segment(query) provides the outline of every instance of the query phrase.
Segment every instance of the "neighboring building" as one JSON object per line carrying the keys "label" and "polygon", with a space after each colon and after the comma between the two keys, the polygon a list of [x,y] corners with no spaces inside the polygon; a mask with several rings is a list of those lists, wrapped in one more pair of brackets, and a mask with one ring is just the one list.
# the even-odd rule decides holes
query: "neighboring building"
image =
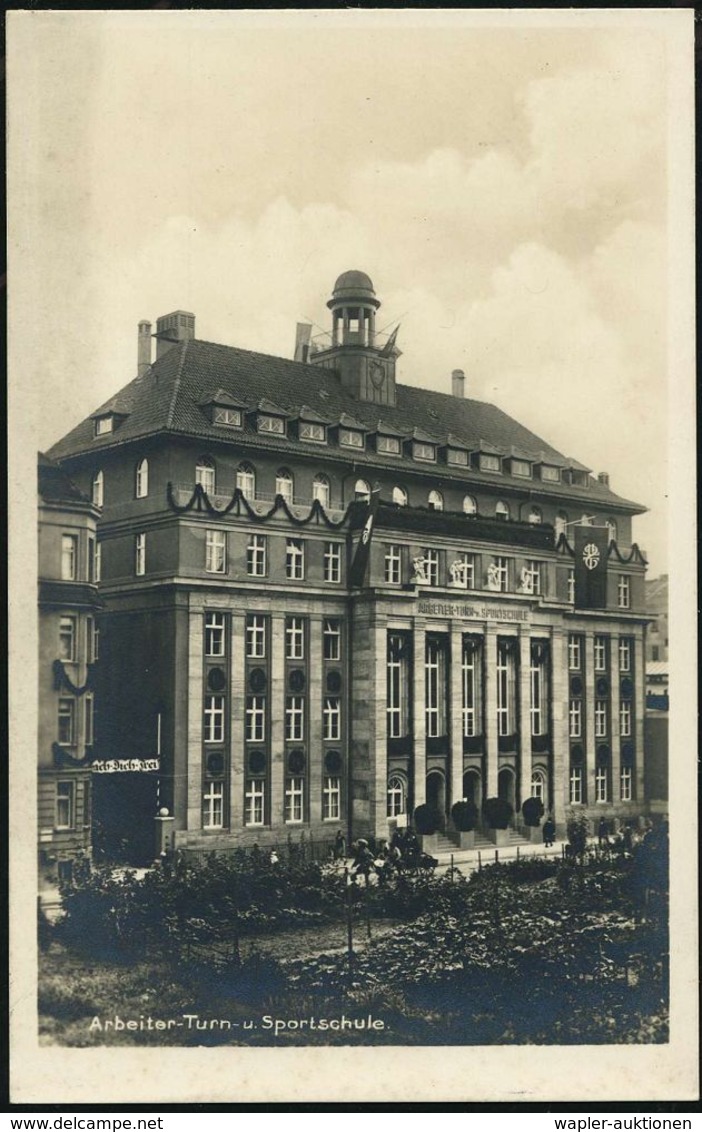
{"label": "neighboring building", "polygon": [[[541,796],[561,827],[571,811],[613,821],[645,810],[643,770],[645,561],[632,540],[632,517],[645,509],[614,494],[604,473],[595,477],[494,406],[465,397],[463,371],[453,371],[451,394],[395,384],[396,333],[381,341],[374,327],[378,301],[369,277],[355,270],[339,277],[330,302],[333,331],[323,347],[299,324],[294,362],[195,339],[195,316],[182,310],[157,320],[155,361],[151,360],[151,324],[138,325],[138,376],[50,451],[98,506],[105,621],[97,770],[95,809],[115,844],[125,839],[145,857],[153,850],[153,816],[167,807],[176,846],[199,848],[273,844],[287,837],[331,837],[342,824],[350,836],[385,836],[425,799],[438,807],[450,834],[450,806],[462,797],[503,796],[517,807],[531,794]],[[374,485],[380,490],[366,570],[356,557]],[[599,597],[583,587],[597,577],[604,584]],[[575,536],[589,523],[575,563]]]}
{"label": "neighboring building", "polygon": [[646,610],[650,620],[647,632],[646,647],[646,663],[668,663],[668,575],[664,574],[657,578],[645,581],[645,590]]}
{"label": "neighboring building", "polygon": [[668,808],[669,741],[669,671],[668,648],[668,575],[664,574],[657,578],[646,581],[646,607],[649,618],[646,641],[646,707],[645,730],[645,789],[651,813],[666,813]]}
{"label": "neighboring building", "polygon": [[38,470],[39,510],[39,668],[38,799],[39,860],[40,874],[44,882],[69,878],[75,858],[91,856],[91,763],[95,725],[94,668],[98,650],[97,614],[99,603],[95,571],[97,509],[57,464],[40,454]]}

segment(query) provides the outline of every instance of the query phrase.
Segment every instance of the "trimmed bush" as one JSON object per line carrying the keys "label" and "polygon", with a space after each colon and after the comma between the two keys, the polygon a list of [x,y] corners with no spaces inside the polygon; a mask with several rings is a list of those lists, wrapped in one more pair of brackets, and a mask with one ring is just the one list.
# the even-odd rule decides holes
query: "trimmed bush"
{"label": "trimmed bush", "polygon": [[441,821],[441,817],[439,812],[436,808],[425,803],[418,806],[414,812],[414,822],[418,833],[424,835],[431,835],[437,832],[440,827]]}
{"label": "trimmed bush", "polygon": [[483,807],[483,812],[488,824],[491,829],[507,829],[511,818],[513,814],[513,808],[510,803],[503,799],[498,797],[493,797],[485,800]]}
{"label": "trimmed bush", "polygon": [[539,826],[542,817],[544,813],[544,806],[542,801],[537,797],[533,797],[526,798],[522,806],[522,813],[526,826],[535,827]]}
{"label": "trimmed bush", "polygon": [[478,821],[479,813],[475,804],[472,801],[464,800],[455,803],[451,810],[451,816],[456,829],[461,832],[469,832],[475,829]]}

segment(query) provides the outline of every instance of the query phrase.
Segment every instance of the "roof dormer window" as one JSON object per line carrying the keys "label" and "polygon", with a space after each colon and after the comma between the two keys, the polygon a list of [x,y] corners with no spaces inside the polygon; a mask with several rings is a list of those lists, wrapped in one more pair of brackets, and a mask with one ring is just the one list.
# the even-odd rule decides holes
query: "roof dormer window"
{"label": "roof dormer window", "polygon": [[399,437],[395,437],[382,435],[378,435],[376,439],[376,446],[378,454],[391,455],[401,455],[401,443]]}
{"label": "roof dormer window", "polygon": [[514,458],[511,461],[511,475],[526,478],[531,478],[532,473],[531,464],[526,460]]}
{"label": "roof dormer window", "polygon": [[481,452],[479,455],[479,469],[484,472],[499,473],[501,472],[501,460],[499,456],[494,454]]}
{"label": "roof dormer window", "polygon": [[283,418],[265,414],[259,414],[257,420],[257,428],[258,432],[280,435],[285,435],[285,422]]}
{"label": "roof dormer window", "polygon": [[326,426],[322,424],[309,422],[301,421],[299,425],[299,436],[300,440],[316,443],[326,443]]}
{"label": "roof dormer window", "polygon": [[420,441],[414,441],[412,445],[412,455],[414,459],[432,462],[436,461],[436,447],[432,444]]}
{"label": "roof dormer window", "polygon": [[240,409],[218,406],[213,406],[213,424],[229,427],[240,428],[242,424],[242,413]]}
{"label": "roof dormer window", "polygon": [[339,431],[339,446],[357,449],[364,449],[365,445],[363,432],[357,430],[348,428],[341,428]]}
{"label": "roof dormer window", "polygon": [[548,482],[560,482],[561,475],[559,467],[546,464],[541,465],[541,480]]}
{"label": "roof dormer window", "polygon": [[446,454],[447,462],[450,465],[466,467],[469,462],[469,454],[468,450],[449,447]]}
{"label": "roof dormer window", "polygon": [[114,431],[115,420],[113,414],[107,415],[95,418],[95,436],[97,437],[109,434]]}

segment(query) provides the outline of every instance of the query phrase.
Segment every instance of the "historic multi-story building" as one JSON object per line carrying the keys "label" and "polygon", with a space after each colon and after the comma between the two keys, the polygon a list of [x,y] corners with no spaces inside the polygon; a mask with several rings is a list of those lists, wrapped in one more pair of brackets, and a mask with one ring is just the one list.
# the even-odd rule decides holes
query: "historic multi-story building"
{"label": "historic multi-story building", "polygon": [[99,602],[95,571],[97,508],[56,463],[40,454],[38,467],[39,515],[38,561],[39,565],[38,814],[40,876],[45,880],[68,879],[76,856],[91,856],[91,759],[95,724],[94,665],[98,652],[97,614]]}
{"label": "historic multi-story building", "polygon": [[643,811],[644,559],[632,539],[632,517],[645,509],[613,493],[608,480],[561,453],[494,406],[465,396],[463,371],[454,371],[447,394],[395,383],[396,333],[382,340],[374,325],[379,302],[367,274],[351,270],[337,280],[330,302],[332,332],[321,342],[301,323],[292,361],[196,339],[194,314],[178,311],[138,328],[138,376],[50,450],[99,509],[100,590],[104,600],[100,727],[96,740],[95,808],[114,835],[150,844],[154,814],[167,808],[176,846],[262,845],[302,831],[317,838],[346,825],[352,836],[384,836],[425,800],[438,808],[448,833],[453,802],[502,795],[518,810],[525,797],[539,795],[561,826],[570,810],[613,820]]}

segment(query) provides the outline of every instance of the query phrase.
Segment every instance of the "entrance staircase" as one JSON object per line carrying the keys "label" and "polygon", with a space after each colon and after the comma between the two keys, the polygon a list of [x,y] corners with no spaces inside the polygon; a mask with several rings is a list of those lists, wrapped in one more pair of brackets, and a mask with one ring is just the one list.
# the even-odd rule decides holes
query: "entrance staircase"
{"label": "entrance staircase", "polygon": [[[434,853],[442,863],[449,862],[452,853],[455,857],[482,854],[493,854],[497,847],[484,831],[475,830],[473,848],[461,850],[459,844],[459,834],[440,833],[436,834],[436,847]],[[530,844],[529,838],[510,828],[507,832],[507,844],[498,848],[500,853],[516,849]]]}

